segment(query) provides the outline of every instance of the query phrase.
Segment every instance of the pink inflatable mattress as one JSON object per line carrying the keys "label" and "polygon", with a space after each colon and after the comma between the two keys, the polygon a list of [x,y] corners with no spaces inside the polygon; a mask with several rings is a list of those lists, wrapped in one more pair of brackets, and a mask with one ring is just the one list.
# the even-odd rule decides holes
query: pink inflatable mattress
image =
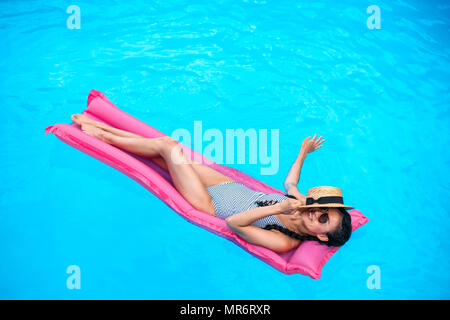
{"label": "pink inflatable mattress", "polygon": [[[309,276],[314,279],[320,279],[322,267],[339,248],[328,247],[313,241],[305,241],[298,247],[284,254],[279,254],[263,247],[251,244],[245,241],[228,228],[225,221],[209,214],[198,210],[188,203],[180,193],[173,186],[170,175],[150,160],[133,155],[82,132],[75,122],[69,125],[59,123],[45,128],[45,134],[51,132],[64,142],[77,149],[103,162],[125,174],[142,185],[176,212],[188,221],[196,225],[212,232],[233,242],[257,258],[286,274],[301,274]],[[165,134],[119,109],[104,96],[100,91],[92,90],[88,97],[87,108],[82,113],[88,117],[97,121],[101,121],[117,128],[135,133],[145,137],[159,137]],[[284,193],[236,169],[215,163],[186,146],[182,145],[186,155],[197,161],[201,159],[202,163],[235,180],[254,190],[266,193]],[[355,209],[350,211],[353,231],[369,221],[361,212]]]}

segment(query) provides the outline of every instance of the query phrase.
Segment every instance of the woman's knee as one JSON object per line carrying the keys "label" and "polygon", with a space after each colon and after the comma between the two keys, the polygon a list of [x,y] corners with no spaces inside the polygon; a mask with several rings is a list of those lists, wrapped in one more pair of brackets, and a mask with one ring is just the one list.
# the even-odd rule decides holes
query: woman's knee
{"label": "woman's knee", "polygon": [[157,138],[159,142],[161,148],[163,152],[170,151],[175,147],[178,145],[178,141],[168,136],[162,136],[164,137]]}
{"label": "woman's knee", "polygon": [[179,142],[169,137],[170,138],[162,138],[161,142],[162,144],[162,148],[161,155],[166,161],[169,160],[176,164],[185,164],[190,163],[186,157],[185,158],[183,150],[179,144]]}
{"label": "woman's knee", "polygon": [[161,136],[163,137],[151,138],[142,138],[145,139],[144,144],[148,143],[148,146],[156,150],[160,153],[160,155],[164,157],[166,153],[174,147],[177,142],[173,139],[167,136]]}

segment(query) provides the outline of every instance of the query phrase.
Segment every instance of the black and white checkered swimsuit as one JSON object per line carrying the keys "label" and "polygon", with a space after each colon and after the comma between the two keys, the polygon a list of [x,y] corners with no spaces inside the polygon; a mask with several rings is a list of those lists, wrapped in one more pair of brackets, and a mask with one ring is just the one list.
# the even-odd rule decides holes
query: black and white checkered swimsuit
{"label": "black and white checkered swimsuit", "polygon": [[[260,201],[273,200],[281,202],[288,198],[281,194],[267,194],[255,191],[237,182],[227,182],[225,183],[207,187],[208,192],[213,200],[215,211],[215,216],[224,219],[230,216],[255,208],[259,207],[254,201]],[[273,215],[255,221],[252,225],[263,228],[267,225],[274,224],[287,228]]]}

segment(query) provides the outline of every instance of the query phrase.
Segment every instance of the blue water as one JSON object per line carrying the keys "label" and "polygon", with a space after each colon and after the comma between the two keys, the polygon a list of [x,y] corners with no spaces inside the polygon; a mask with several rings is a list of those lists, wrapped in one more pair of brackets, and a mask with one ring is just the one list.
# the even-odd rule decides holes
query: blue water
{"label": "blue water", "polygon": [[[0,299],[450,299],[449,252],[449,206],[450,44],[450,5],[443,1],[376,1],[381,11],[381,29],[369,29],[366,24],[368,3],[357,1],[161,1],[75,1],[81,12],[81,30],[66,27],[68,1],[0,1],[0,103],[3,111],[0,121]],[[324,147],[306,158],[299,185],[301,193],[321,184],[342,187],[346,203],[355,206],[371,220],[354,233],[350,241],[326,263],[320,281],[300,275],[284,275],[228,241],[185,221],[144,188],[119,172],[65,144],[52,135],[44,136],[44,127],[57,123],[70,123],[70,115],[85,109],[87,96],[92,87],[103,92],[121,109],[169,134],[180,127],[193,131],[194,121],[202,121],[203,129],[279,129],[279,170],[274,175],[261,175],[262,163],[229,164],[279,189],[304,137],[317,133],[327,138]],[[66,269],[73,264],[81,269],[81,289],[68,289]],[[378,267],[380,288],[369,289],[370,266]]]}

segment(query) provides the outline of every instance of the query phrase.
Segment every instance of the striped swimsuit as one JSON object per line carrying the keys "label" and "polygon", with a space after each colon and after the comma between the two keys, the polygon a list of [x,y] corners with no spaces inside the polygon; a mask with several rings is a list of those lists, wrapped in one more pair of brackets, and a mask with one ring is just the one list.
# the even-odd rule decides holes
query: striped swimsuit
{"label": "striped swimsuit", "polygon": [[[207,187],[208,192],[212,198],[215,210],[215,216],[224,219],[230,216],[255,208],[259,207],[254,201],[260,201],[273,200],[281,202],[288,198],[281,194],[266,194],[252,190],[241,184],[236,182],[227,182],[222,184]],[[274,224],[287,228],[273,215],[259,219],[252,223],[252,225],[263,228],[267,225]]]}

